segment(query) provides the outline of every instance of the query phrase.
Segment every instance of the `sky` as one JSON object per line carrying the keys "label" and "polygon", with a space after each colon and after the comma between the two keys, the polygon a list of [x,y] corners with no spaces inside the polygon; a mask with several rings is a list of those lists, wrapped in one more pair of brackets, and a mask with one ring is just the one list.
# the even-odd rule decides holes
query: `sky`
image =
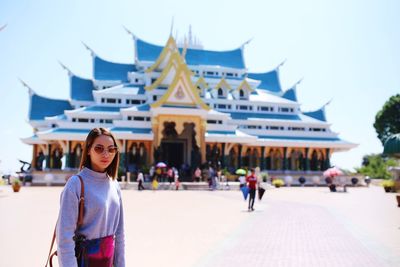
{"label": "sky", "polygon": [[0,121],[2,125],[0,143],[0,171],[7,172],[18,170],[20,166],[18,158],[29,162],[32,158],[32,147],[21,142],[21,138],[32,136],[32,129],[28,121],[29,99],[28,90],[20,84],[19,78],[23,80],[39,95],[59,99],[69,99],[69,82],[67,72],[60,67],[59,60],[75,74],[87,78],[92,78],[92,62],[90,54],[81,43],[84,42],[101,57],[110,61],[124,63],[134,63],[134,45],[131,36],[125,32],[123,25],[141,39],[159,45],[164,45],[170,33],[173,19],[173,35],[182,40],[191,25],[193,33],[207,50],[226,50],[235,49],[251,38],[244,51],[245,63],[250,72],[265,72],[275,68],[286,59],[286,63],[280,69],[280,78],[283,89],[288,89],[299,80],[304,79],[297,87],[297,95],[302,111],[316,110],[332,99],[326,110],[326,115],[332,130],[338,133],[340,138],[360,145],[350,151],[337,153],[332,156],[331,163],[349,170],[360,166],[364,155],[382,152],[382,146],[373,127],[376,114],[390,97],[400,92],[400,0],[334,0],[330,1],[292,0],[268,1],[264,0],[230,1],[220,0],[125,1],[31,0],[1,0],[0,5],[0,26],[7,25],[0,33]]}

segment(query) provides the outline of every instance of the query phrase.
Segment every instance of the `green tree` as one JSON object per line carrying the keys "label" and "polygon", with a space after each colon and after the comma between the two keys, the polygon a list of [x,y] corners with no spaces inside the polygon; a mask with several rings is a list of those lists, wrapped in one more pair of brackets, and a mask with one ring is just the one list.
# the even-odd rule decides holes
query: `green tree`
{"label": "green tree", "polygon": [[393,96],[386,102],[382,108],[376,115],[375,120],[374,127],[382,144],[384,144],[388,137],[394,134],[400,133],[400,94],[398,94]]}
{"label": "green tree", "polygon": [[389,166],[396,166],[396,160],[392,158],[386,158],[382,157],[382,154],[371,154],[363,157],[362,167],[360,168],[356,168],[357,173],[360,173],[367,176],[372,177],[370,178],[387,179],[392,178],[392,174],[387,170]]}

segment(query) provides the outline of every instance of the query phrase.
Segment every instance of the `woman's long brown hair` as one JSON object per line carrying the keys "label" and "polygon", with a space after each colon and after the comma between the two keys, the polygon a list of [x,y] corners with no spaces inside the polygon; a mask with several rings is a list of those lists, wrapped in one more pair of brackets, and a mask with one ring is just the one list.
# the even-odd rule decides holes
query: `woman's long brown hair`
{"label": "woman's long brown hair", "polygon": [[[117,147],[117,144],[115,138],[112,133],[108,130],[104,128],[93,128],[89,133],[84,144],[82,155],[80,163],[80,170],[86,167],[92,170],[90,154],[89,156],[88,153],[96,138],[103,135],[108,136],[112,138],[115,146]],[[117,177],[118,171],[120,154],[118,150],[112,162],[110,164],[106,169],[107,174],[114,180]]]}

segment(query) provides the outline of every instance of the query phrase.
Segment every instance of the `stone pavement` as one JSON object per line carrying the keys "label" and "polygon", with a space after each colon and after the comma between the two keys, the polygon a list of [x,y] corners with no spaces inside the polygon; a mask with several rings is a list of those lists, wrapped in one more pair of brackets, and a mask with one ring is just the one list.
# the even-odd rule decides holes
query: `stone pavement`
{"label": "stone pavement", "polygon": [[252,214],[253,218],[246,222],[232,235],[226,240],[198,266],[217,266],[221,267],[236,266],[337,266],[345,267],[349,266],[378,267],[389,266],[372,251],[371,251],[352,235],[330,211],[316,205],[301,204],[271,200],[267,205],[263,205]]}
{"label": "stone pavement", "polygon": [[[123,190],[123,196],[125,216],[127,266],[183,266],[207,267],[212,266],[369,266],[400,266],[400,208],[396,208],[395,195],[384,193],[382,188],[349,188],[348,193],[329,193],[327,188],[293,188],[269,188],[263,200],[255,204],[256,211],[247,213],[247,203],[243,200],[239,191],[152,191]],[[19,194],[11,193],[9,186],[1,186],[0,191],[0,267],[43,266],[56,218],[61,187],[24,187]]]}

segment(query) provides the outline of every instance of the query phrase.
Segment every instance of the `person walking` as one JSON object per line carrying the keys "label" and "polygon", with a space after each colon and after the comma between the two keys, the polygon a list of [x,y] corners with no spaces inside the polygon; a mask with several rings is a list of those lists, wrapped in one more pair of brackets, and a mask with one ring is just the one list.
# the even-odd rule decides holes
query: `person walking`
{"label": "person walking", "polygon": [[246,181],[248,185],[249,189],[249,198],[248,211],[254,211],[254,204],[257,186],[258,180],[256,174],[255,176],[255,171],[252,167],[250,175],[246,178]]}
{"label": "person walking", "polygon": [[174,178],[175,185],[175,189],[178,190],[179,190],[180,183],[179,179],[179,175],[177,173]]}
{"label": "person walking", "polygon": [[199,167],[197,167],[194,174],[195,178],[196,183],[197,182],[200,182],[201,180],[201,171]]}
{"label": "person walking", "polygon": [[245,186],[246,184],[246,177],[244,175],[240,175],[238,179],[239,179],[239,187],[241,188]]}
{"label": "person walking", "polygon": [[141,170],[139,170],[138,175],[137,181],[138,183],[138,191],[144,190],[145,189],[143,185],[144,180],[144,176]]}
{"label": "person walking", "polygon": [[[84,266],[95,267],[125,267],[125,241],[123,208],[120,187],[116,179],[118,170],[120,156],[115,139],[111,132],[104,128],[94,128],[89,133],[84,144],[79,173],[69,178],[61,194],[60,208],[56,230],[57,252],[60,267],[79,267]],[[84,195],[84,209],[79,209],[80,197]],[[77,224],[79,210],[83,212],[83,220]]]}
{"label": "person walking", "polygon": [[150,170],[149,171],[149,175],[150,179],[153,179],[154,178],[155,170],[154,166],[151,166]]}

